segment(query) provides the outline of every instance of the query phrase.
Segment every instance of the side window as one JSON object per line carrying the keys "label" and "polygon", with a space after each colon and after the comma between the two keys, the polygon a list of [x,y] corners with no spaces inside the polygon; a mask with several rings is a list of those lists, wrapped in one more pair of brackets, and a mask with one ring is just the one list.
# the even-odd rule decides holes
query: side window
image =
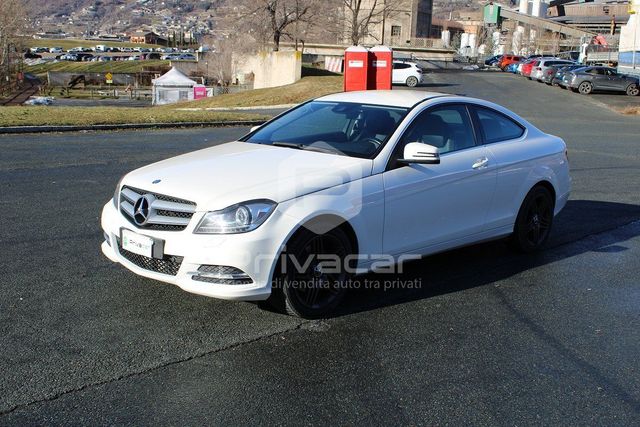
{"label": "side window", "polygon": [[524,129],[518,124],[511,119],[496,111],[487,108],[477,107],[475,109],[479,124],[482,130],[485,143],[492,143],[514,139],[521,137],[524,133]]}
{"label": "side window", "polygon": [[402,149],[407,143],[414,142],[418,142],[428,144],[439,148],[439,153],[443,154],[476,146],[473,131],[473,127],[469,115],[465,106],[457,104],[433,108],[421,113],[412,123],[403,136],[401,143]]}
{"label": "side window", "polygon": [[394,63],[393,65],[393,69],[405,69],[410,68],[410,65],[405,63]]}

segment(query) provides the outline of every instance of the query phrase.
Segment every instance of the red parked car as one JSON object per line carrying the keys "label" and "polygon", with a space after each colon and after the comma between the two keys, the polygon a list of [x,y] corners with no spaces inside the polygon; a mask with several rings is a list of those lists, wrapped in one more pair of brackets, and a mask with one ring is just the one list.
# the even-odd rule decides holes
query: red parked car
{"label": "red parked car", "polygon": [[524,64],[522,68],[522,75],[526,77],[530,80],[532,80],[530,76],[533,69],[533,68],[538,66],[540,62],[537,58]]}
{"label": "red parked car", "polygon": [[520,62],[523,58],[519,56],[511,55],[504,55],[501,60],[498,67],[504,71],[507,66],[514,63]]}

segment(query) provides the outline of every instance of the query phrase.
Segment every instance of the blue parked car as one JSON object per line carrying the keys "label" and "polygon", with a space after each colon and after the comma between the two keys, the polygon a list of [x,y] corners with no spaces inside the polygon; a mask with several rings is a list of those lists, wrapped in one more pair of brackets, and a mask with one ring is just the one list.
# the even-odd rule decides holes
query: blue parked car
{"label": "blue parked car", "polygon": [[492,66],[498,64],[503,55],[495,55],[485,60],[485,65],[490,66]]}
{"label": "blue parked car", "polygon": [[518,67],[520,63],[512,63],[507,66],[504,71],[516,74],[517,72]]}

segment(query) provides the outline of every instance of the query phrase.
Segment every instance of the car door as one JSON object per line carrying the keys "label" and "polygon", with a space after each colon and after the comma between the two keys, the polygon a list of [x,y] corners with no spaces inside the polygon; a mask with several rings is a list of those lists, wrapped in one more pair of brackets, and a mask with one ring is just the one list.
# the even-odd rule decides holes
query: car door
{"label": "car door", "polygon": [[490,108],[476,105],[470,108],[474,120],[479,131],[479,135],[483,144],[491,153],[497,175],[496,188],[492,205],[488,211],[486,226],[487,231],[496,230],[512,225],[518,212],[520,205],[519,195],[533,167],[537,166],[535,157],[525,148],[526,128],[520,123],[500,112]]}
{"label": "car door", "polygon": [[590,76],[589,80],[593,85],[594,89],[600,89],[598,90],[608,89],[610,84],[608,78],[605,73],[604,69],[600,68],[593,68],[587,71]]}
{"label": "car door", "polygon": [[408,76],[408,72],[410,68],[409,64],[394,62],[393,66],[392,79],[392,83],[404,83]]}
{"label": "car door", "polygon": [[[487,212],[492,201],[496,178],[496,173],[491,153],[483,146],[476,143],[475,131],[466,105],[462,103],[439,105],[419,114],[405,132],[395,148],[387,170],[383,175],[385,206],[383,245],[386,254],[394,254],[413,252],[425,255],[434,244],[440,248],[454,246],[463,239],[483,232]],[[410,142],[421,142],[438,147],[441,156],[439,164],[433,165],[415,164],[403,165],[395,160],[402,157],[404,146]]]}
{"label": "car door", "polygon": [[612,90],[626,90],[626,82],[623,75],[619,74],[615,71],[611,69],[606,69],[605,71],[608,81],[608,88]]}

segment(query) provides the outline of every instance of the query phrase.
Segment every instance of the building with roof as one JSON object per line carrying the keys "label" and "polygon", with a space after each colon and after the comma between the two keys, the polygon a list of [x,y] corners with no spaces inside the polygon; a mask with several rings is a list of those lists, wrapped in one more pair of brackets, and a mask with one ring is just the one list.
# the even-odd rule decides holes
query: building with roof
{"label": "building with roof", "polygon": [[131,35],[130,40],[131,43],[140,44],[154,44],[159,45],[166,46],[168,43],[167,39],[159,35],[154,32],[137,31]]}
{"label": "building with roof", "polygon": [[[361,16],[367,16],[372,7],[376,7],[380,12],[374,12],[374,22],[370,23],[367,34],[362,42],[364,44],[389,44],[393,46],[401,46],[410,45],[414,39],[426,38],[430,37],[431,31],[433,8],[433,0],[412,0],[398,1],[392,2],[388,0],[375,2],[371,0],[363,0]],[[345,43],[350,41],[347,33]]]}
{"label": "building with roof", "polygon": [[578,28],[596,33],[609,34],[619,34],[621,25],[626,24],[629,19],[629,0],[594,0],[590,1],[578,0],[556,0],[551,2],[547,11],[547,17],[551,20]]}

